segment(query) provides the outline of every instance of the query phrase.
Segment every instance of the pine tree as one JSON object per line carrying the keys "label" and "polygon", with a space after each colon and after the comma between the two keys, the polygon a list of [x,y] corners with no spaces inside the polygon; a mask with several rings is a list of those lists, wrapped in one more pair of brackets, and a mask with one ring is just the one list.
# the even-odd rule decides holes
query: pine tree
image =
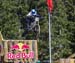
{"label": "pine tree", "polygon": [[21,27],[20,20],[21,18],[25,17],[26,13],[27,13],[26,9],[28,8],[27,5],[28,4],[23,3],[26,1],[16,0],[11,1],[13,0],[0,0],[0,31],[2,31],[2,33],[5,39],[21,39],[22,37],[21,36],[22,32],[20,28]]}
{"label": "pine tree", "polygon": [[[72,33],[74,30],[71,31],[72,27],[74,28],[74,9],[73,5],[74,7],[73,2],[74,1],[70,0],[65,1],[63,0],[56,1],[58,0],[54,1],[54,4],[57,6],[55,6],[52,20],[52,44],[53,50],[52,48],[53,55],[52,53],[53,57],[52,55],[53,59],[63,58],[67,57],[72,54],[72,50],[73,51],[71,47],[70,48],[72,41],[70,40],[73,40],[73,35],[71,39],[71,35],[74,33]],[[72,7],[69,6],[72,5]]]}

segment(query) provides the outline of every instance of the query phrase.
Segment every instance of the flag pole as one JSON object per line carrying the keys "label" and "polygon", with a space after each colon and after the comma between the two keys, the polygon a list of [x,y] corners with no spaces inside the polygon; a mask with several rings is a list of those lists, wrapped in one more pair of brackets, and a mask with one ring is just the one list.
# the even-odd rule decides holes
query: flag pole
{"label": "flag pole", "polygon": [[52,63],[51,59],[52,61],[51,56],[51,23],[50,16],[50,12],[48,10],[49,22],[49,50],[50,60],[49,58],[50,62],[51,63]]}

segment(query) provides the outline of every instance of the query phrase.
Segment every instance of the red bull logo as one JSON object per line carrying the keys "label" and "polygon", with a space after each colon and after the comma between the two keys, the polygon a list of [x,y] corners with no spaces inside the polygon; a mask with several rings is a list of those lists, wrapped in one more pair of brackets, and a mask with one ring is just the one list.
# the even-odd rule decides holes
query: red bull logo
{"label": "red bull logo", "polygon": [[12,49],[15,50],[13,49],[17,50],[22,51],[26,49],[29,49],[29,45],[20,43],[19,43],[15,45],[10,48]]}
{"label": "red bull logo", "polygon": [[20,59],[21,58],[25,59],[32,58],[30,59],[34,58],[34,53],[35,52],[31,51],[28,53],[24,52],[24,50],[29,49],[30,49],[29,45],[21,43],[17,43],[19,44],[16,44],[12,46],[11,47],[12,50],[16,50],[20,52],[14,54],[10,52],[7,54],[8,59]]}

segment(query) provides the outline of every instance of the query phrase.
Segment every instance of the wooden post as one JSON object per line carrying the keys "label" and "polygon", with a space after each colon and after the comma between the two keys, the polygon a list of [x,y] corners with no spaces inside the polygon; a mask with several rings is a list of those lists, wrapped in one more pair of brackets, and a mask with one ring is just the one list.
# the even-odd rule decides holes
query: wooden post
{"label": "wooden post", "polygon": [[36,62],[38,59],[38,53],[37,49],[38,51],[37,42],[36,40],[32,40],[32,48],[34,49],[32,49],[34,52],[34,61]]}
{"label": "wooden post", "polygon": [[4,61],[7,62],[8,62],[7,56],[8,50],[8,42],[6,42],[8,41],[4,42]]}
{"label": "wooden post", "polygon": [[70,63],[75,63],[75,59],[70,59]]}
{"label": "wooden post", "polygon": [[[32,40],[30,40],[29,43],[30,48],[29,52],[32,51]],[[29,59],[29,63],[32,63],[32,59]]]}
{"label": "wooden post", "polygon": [[36,40],[35,42],[35,48],[36,60],[38,60],[38,48]]}
{"label": "wooden post", "polygon": [[64,61],[66,60],[64,59],[60,59],[60,62],[58,63],[66,63]]}
{"label": "wooden post", "polygon": [[65,58],[65,63],[70,63],[70,58],[66,59]]}
{"label": "wooden post", "polygon": [[[28,43],[26,42],[28,41],[24,41],[24,44]],[[24,62],[27,62],[26,58],[25,60],[24,58]],[[26,49],[24,52],[26,53]]]}
{"label": "wooden post", "polygon": [[2,42],[3,38],[2,33],[1,35],[1,30],[0,33],[0,42]]}

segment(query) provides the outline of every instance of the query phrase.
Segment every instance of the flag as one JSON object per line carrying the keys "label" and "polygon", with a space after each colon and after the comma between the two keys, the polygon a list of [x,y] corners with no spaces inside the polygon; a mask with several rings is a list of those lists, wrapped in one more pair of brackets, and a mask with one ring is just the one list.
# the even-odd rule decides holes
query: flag
{"label": "flag", "polygon": [[47,0],[47,3],[49,11],[52,12],[53,8],[53,1],[51,0]]}

